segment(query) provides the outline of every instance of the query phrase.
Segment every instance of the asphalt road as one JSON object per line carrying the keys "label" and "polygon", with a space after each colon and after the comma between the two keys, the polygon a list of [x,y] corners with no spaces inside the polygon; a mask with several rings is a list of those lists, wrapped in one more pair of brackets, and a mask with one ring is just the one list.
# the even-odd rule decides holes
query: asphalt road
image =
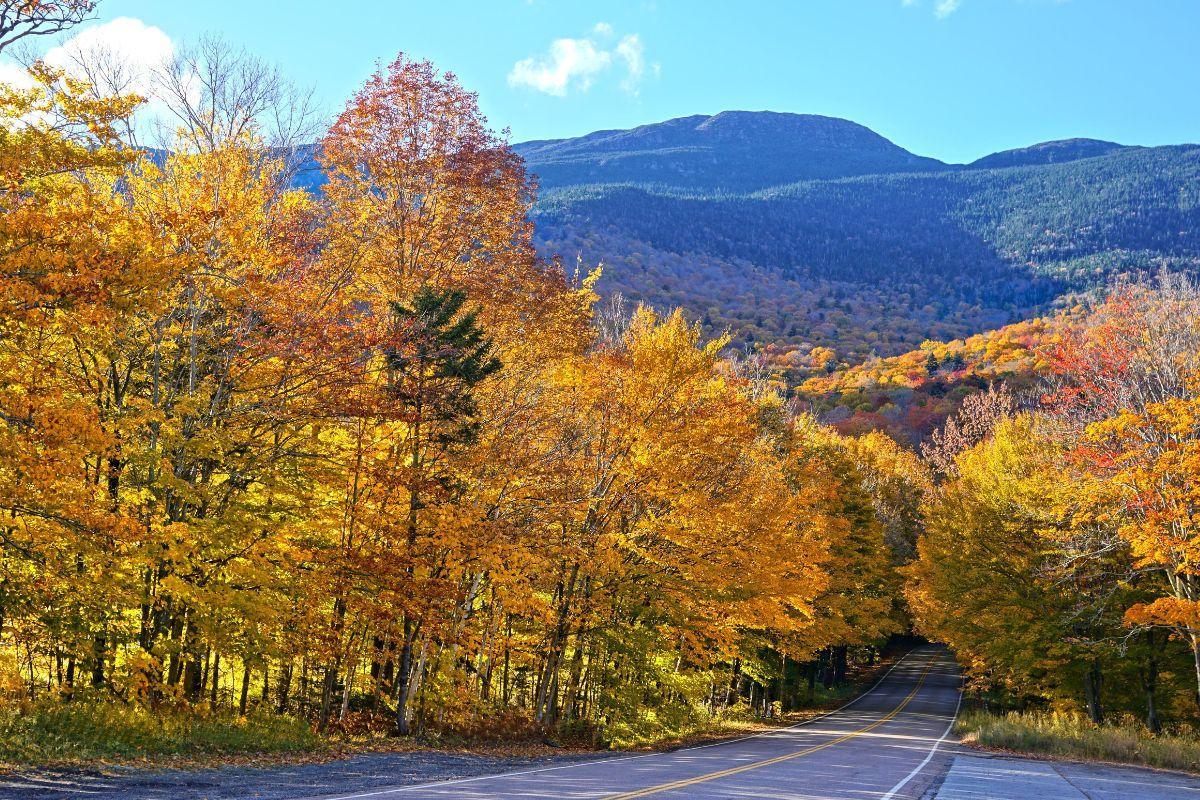
{"label": "asphalt road", "polygon": [[946,772],[950,757],[940,748],[950,730],[958,706],[960,678],[956,664],[943,647],[919,647],[899,662],[873,689],[841,709],[803,725],[736,740],[663,753],[616,757],[586,762],[434,783],[319,796],[321,800],[412,800],[416,798],[454,798],[476,800],[554,798],[624,800],[647,797],[665,800],[708,800],[742,798],[760,800],[912,800],[925,794],[936,776]]}
{"label": "asphalt road", "polygon": [[617,800],[624,798],[784,800],[1200,800],[1200,776],[1102,764],[1024,759],[962,747],[948,735],[958,704],[959,671],[946,650],[932,646],[917,649],[900,661],[874,688],[842,709],[803,725],[736,740],[662,753],[619,756],[570,756],[565,759],[514,760],[430,751],[367,754],[328,763],[195,770],[38,771],[0,776],[0,800],[271,800],[415,800],[419,798]]}

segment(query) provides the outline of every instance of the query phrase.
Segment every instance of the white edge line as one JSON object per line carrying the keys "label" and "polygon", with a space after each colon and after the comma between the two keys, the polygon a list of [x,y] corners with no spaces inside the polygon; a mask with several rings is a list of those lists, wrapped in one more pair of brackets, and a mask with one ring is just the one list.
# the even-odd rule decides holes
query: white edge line
{"label": "white edge line", "polygon": [[944,740],[949,736],[954,726],[961,707],[961,703],[963,695],[963,687],[960,685],[955,711],[953,716],[945,731],[933,745],[923,761],[884,795],[879,800],[892,800],[896,795],[900,791],[928,765]]}
{"label": "white edge line", "polygon": [[868,689],[840,707],[790,726],[785,726],[737,738],[668,751],[651,752],[634,755],[581,761],[577,763],[520,771],[482,775],[466,778],[395,787],[363,793],[330,797],[317,795],[308,796],[317,800],[354,800],[436,787],[456,785],[490,779],[516,777],[551,771],[598,764],[612,763],[654,756],[666,755],[731,744],[809,725],[839,712],[858,702],[870,694],[904,661],[918,649],[914,647],[898,660]]}

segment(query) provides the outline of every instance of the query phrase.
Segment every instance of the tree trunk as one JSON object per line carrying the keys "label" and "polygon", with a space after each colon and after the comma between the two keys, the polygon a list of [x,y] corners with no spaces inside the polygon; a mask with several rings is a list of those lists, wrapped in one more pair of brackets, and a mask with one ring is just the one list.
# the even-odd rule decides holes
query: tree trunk
{"label": "tree trunk", "polygon": [[107,655],[107,637],[103,632],[96,635],[93,640],[91,683],[92,687],[102,687],[105,683],[105,670]]}
{"label": "tree trunk", "polygon": [[185,696],[190,703],[197,703],[201,697],[201,664],[199,648],[199,637],[194,624],[189,622],[185,635],[183,658],[184,664],[183,679]]}
{"label": "tree trunk", "polygon": [[342,695],[342,699],[338,717],[339,721],[344,721],[349,710],[352,689],[356,670],[357,662],[353,662],[349,667],[345,681]]}
{"label": "tree trunk", "polygon": [[251,673],[251,667],[248,659],[243,659],[243,673],[241,687],[239,706],[239,715],[244,716],[247,714],[249,690]]}
{"label": "tree trunk", "polygon": [[180,645],[184,627],[184,613],[180,611],[171,616],[169,637],[173,645],[170,653],[167,676],[167,685],[174,686],[178,684],[182,674],[182,654]]}
{"label": "tree trunk", "polygon": [[559,686],[559,668],[569,629],[571,607],[580,566],[576,561],[571,567],[565,583],[559,582],[559,601],[556,613],[556,620],[547,652],[543,672],[539,679],[535,697],[535,720],[542,724],[553,725],[557,722],[558,690]]}
{"label": "tree trunk", "polygon": [[210,702],[214,708],[217,704],[218,698],[220,659],[219,652],[214,651],[212,658],[211,673],[211,687]]}
{"label": "tree trunk", "polygon": [[419,690],[424,672],[428,651],[428,638],[422,640],[416,662],[410,667],[408,677],[401,689],[401,695],[397,705],[396,726],[396,733],[402,736],[409,735],[411,731],[412,713],[412,702]]}
{"label": "tree trunk", "polygon": [[1189,628],[1189,634],[1194,666],[1196,681],[1195,697],[1197,704],[1197,708],[1200,709],[1200,634],[1195,630]]}
{"label": "tree trunk", "polygon": [[1154,649],[1154,638],[1152,630],[1146,637],[1151,650],[1145,667],[1142,673],[1142,685],[1146,699],[1146,726],[1149,731],[1155,734],[1160,733],[1162,728],[1157,709],[1156,692],[1158,681],[1158,668],[1157,655]]}
{"label": "tree trunk", "polygon": [[1098,724],[1102,723],[1104,717],[1102,703],[1102,697],[1103,675],[1099,658],[1094,658],[1090,664],[1084,678],[1085,698],[1089,717],[1093,723]]}
{"label": "tree trunk", "polygon": [[781,654],[781,670],[777,690],[781,714],[787,713],[790,709],[790,700],[788,694],[788,658],[786,654]]}
{"label": "tree trunk", "polygon": [[848,670],[848,645],[840,645],[835,647],[833,652],[834,660],[833,668],[835,685],[841,685],[845,683]]}
{"label": "tree trunk", "polygon": [[284,713],[289,710],[290,702],[290,689],[293,670],[293,662],[289,661],[286,665],[280,669],[278,681],[278,709],[279,713]]}
{"label": "tree trunk", "polygon": [[729,708],[737,691],[740,680],[740,659],[735,658],[732,662],[731,669],[731,676],[726,688],[724,703],[725,708]]}
{"label": "tree trunk", "polygon": [[337,676],[337,669],[333,666],[327,666],[324,671],[324,679],[322,683],[321,704],[317,729],[320,733],[325,730],[331,713],[332,699],[336,688]]}

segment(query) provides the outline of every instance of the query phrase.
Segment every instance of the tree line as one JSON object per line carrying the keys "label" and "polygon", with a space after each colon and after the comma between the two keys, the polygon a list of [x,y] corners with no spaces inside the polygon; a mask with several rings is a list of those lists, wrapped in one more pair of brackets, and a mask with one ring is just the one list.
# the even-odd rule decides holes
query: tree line
{"label": "tree line", "polygon": [[801,702],[814,684],[844,678],[849,648],[872,645],[904,626],[897,567],[915,548],[915,507],[928,481],[919,459],[880,435],[846,439],[790,408],[771,381],[723,355],[725,339],[707,340],[679,313],[597,311],[595,279],[537,257],[529,217],[534,191],[520,160],[485,124],[472,94],[428,63],[400,57],[378,70],[349,101],[314,149],[326,181],[317,193],[294,189],[297,96],[258,60],[210,40],[163,68],[156,98],[173,113],[170,147],[151,149],[136,142],[141,97],[123,92],[99,62],[87,76],[34,62],[27,83],[0,87],[0,692],[26,703],[123,702],[162,710],[222,705],[247,713],[302,714],[320,728],[361,723],[405,734],[429,730],[580,729],[603,741],[740,706],[768,714]]}
{"label": "tree line", "polygon": [[1155,733],[1167,719],[1194,720],[1200,698],[1200,640],[1196,511],[1200,479],[1200,290],[1189,278],[1166,274],[1157,282],[1121,286],[1039,349],[1045,377],[1038,393],[1020,399],[998,390],[974,396],[924,448],[940,484],[927,498],[918,559],[909,567],[906,594],[920,630],[953,646],[984,698],[1003,706],[1081,707],[1097,723],[1121,714],[1138,714]]}

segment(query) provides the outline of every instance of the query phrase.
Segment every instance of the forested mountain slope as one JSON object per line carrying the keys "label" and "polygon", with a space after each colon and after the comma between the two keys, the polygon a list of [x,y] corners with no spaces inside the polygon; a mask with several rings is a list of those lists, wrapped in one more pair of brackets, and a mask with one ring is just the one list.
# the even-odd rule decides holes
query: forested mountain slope
{"label": "forested mountain slope", "polygon": [[[803,160],[818,149],[788,140],[795,163],[758,149],[763,164],[719,184],[714,169],[742,173],[742,160],[712,161],[685,174],[676,150],[617,151],[619,143],[659,142],[682,121],[675,120],[662,131],[603,132],[579,139],[517,146],[543,186],[536,212],[539,245],[544,251],[606,264],[601,289],[662,307],[683,305],[713,334],[729,327],[738,343],[776,342],[806,350],[818,345],[836,349],[838,360],[853,363],[871,355],[899,355],[929,338],[953,339],[1024,319],[1051,308],[1057,299],[1098,285],[1118,273],[1168,267],[1189,269],[1200,263],[1200,147],[1127,148],[1102,142],[1060,142],[1000,154],[965,168],[916,158],[889,160],[888,173],[760,184],[787,173],[812,175],[820,168],[846,170],[890,151],[851,123],[822,127],[821,147],[832,151],[829,137],[852,131],[835,164],[819,167]],[[740,140],[728,129],[724,136],[747,143],[762,124],[795,115],[742,114],[707,118],[745,129]],[[1020,166],[980,169],[990,163],[1024,163]],[[758,189],[737,192],[727,188],[740,183]],[[790,128],[801,139],[807,123]]]}

